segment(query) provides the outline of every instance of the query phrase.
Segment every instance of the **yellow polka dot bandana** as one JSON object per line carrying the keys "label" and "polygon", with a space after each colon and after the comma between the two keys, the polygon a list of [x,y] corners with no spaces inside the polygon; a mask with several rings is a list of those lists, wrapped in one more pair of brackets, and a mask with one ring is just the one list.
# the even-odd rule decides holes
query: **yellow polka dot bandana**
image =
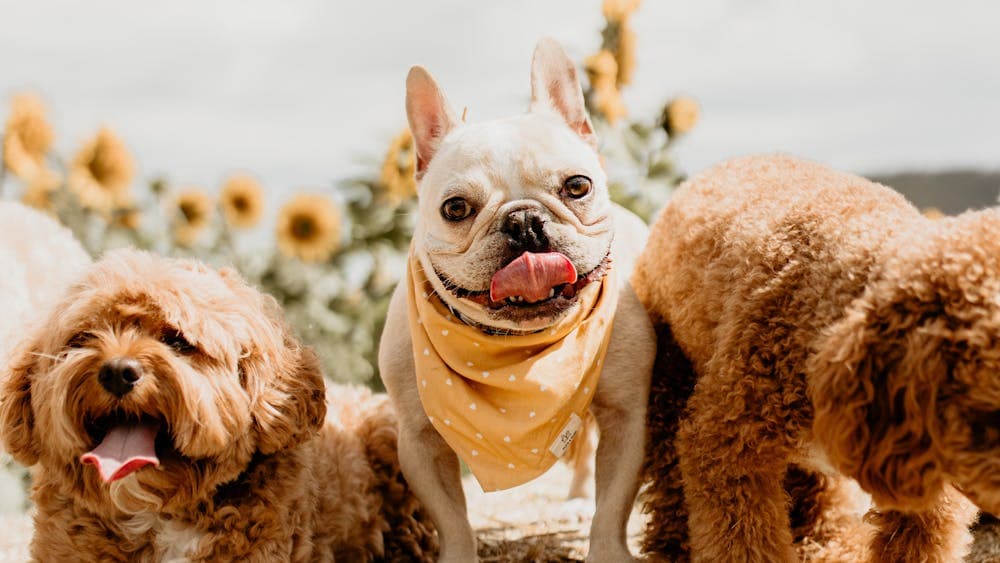
{"label": "yellow polka dot bandana", "polygon": [[432,424],[454,451],[465,461],[485,491],[503,490],[522,484],[544,473],[562,456],[579,431],[594,394],[610,338],[618,294],[613,267],[600,283],[591,283],[578,292],[579,306],[556,325],[542,331],[521,335],[492,335],[458,320],[434,292],[417,258],[412,253],[407,270],[409,319],[420,399]]}

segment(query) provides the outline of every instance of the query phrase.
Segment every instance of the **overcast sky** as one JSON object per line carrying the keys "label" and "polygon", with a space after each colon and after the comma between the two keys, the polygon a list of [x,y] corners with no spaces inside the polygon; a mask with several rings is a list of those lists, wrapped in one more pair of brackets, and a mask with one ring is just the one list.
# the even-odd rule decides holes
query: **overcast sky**
{"label": "overcast sky", "polygon": [[[101,123],[115,127],[137,154],[144,177],[165,171],[173,181],[214,187],[231,170],[253,170],[273,190],[322,186],[359,170],[359,160],[380,159],[388,138],[405,124],[403,83],[409,65],[421,63],[438,77],[455,107],[469,106],[472,121],[521,112],[527,100],[529,61],[535,41],[546,34],[558,38],[577,61],[597,48],[602,24],[599,0],[473,2],[464,0],[381,1],[196,0],[150,1],[0,0],[0,94],[5,107],[11,94],[25,89],[41,93],[51,109],[61,151],[68,154]],[[691,173],[725,157],[754,152],[787,151],[861,173],[963,167],[1000,169],[1000,4],[986,1],[846,0],[831,2],[792,0],[646,0],[634,17],[639,43],[637,75],[625,98],[634,116],[652,117],[667,98],[683,92],[700,100],[704,119],[679,148],[680,166]]]}

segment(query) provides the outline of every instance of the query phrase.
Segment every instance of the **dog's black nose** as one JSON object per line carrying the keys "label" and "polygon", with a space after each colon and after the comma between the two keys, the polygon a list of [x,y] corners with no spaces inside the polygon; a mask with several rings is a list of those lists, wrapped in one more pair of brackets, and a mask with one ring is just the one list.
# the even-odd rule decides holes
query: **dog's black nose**
{"label": "dog's black nose", "polygon": [[545,220],[543,216],[533,209],[521,209],[509,213],[501,226],[501,232],[510,236],[512,248],[516,253],[525,252],[543,252],[549,250],[549,241],[544,231]]}
{"label": "dog's black nose", "polygon": [[118,397],[122,397],[132,390],[136,382],[141,377],[141,366],[137,360],[126,358],[114,358],[104,363],[101,368],[98,374],[99,381],[106,390]]}

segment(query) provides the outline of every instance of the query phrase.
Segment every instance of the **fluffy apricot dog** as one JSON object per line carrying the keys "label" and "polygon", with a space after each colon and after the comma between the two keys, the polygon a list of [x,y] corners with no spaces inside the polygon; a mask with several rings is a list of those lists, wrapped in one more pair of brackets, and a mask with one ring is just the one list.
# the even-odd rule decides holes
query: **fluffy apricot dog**
{"label": "fluffy apricot dog", "polygon": [[[732,160],[706,171],[683,186],[659,216],[632,282],[660,328],[668,328],[686,360],[661,361],[653,388],[662,394],[676,374],[678,387],[690,390],[689,397],[650,400],[654,437],[660,424],[677,426],[676,444],[660,435],[652,450],[647,551],[676,556],[685,552],[688,532],[691,559],[698,561],[793,561],[791,514],[801,516],[801,504],[841,502],[823,486],[849,476],[871,495],[875,506],[867,520],[876,528],[866,550],[877,561],[959,561],[968,548],[968,527],[977,512],[969,499],[988,512],[1000,512],[1000,211],[993,209],[935,221],[924,218],[896,192],[868,181],[794,158],[771,156]],[[686,509],[687,527],[675,523]],[[787,486],[800,504],[791,506]]]}
{"label": "fluffy apricot dog", "polygon": [[134,251],[118,251],[95,264],[71,288],[46,324],[16,349],[0,395],[0,433],[7,448],[22,463],[34,466],[35,532],[30,551],[37,561],[317,561],[428,560],[436,547],[433,529],[401,478],[396,457],[397,422],[388,402],[358,389],[331,389],[329,413],[319,366],[313,352],[297,343],[282,320],[275,301],[251,288],[232,270],[215,271],[194,261],[172,260]]}

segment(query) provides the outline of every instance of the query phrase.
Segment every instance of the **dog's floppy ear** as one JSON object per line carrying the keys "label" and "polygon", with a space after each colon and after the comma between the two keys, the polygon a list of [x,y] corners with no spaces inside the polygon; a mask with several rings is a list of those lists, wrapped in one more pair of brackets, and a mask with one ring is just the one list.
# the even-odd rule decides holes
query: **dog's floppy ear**
{"label": "dog's floppy ear", "polygon": [[287,336],[284,346],[286,358],[278,362],[271,374],[263,375],[266,379],[254,417],[259,434],[258,449],[261,453],[270,454],[296,445],[317,432],[322,426],[326,413],[325,386],[318,359],[312,349],[301,345]]}
{"label": "dog's floppy ear", "polygon": [[937,401],[948,376],[948,364],[940,319],[934,320],[918,305],[898,300],[873,305],[870,294],[857,300],[823,340],[809,363],[810,396],[814,406],[813,432],[836,468],[856,480],[883,509],[919,510],[934,502],[941,493],[944,482],[935,440],[938,424]]}
{"label": "dog's floppy ear", "polygon": [[416,178],[420,179],[440,145],[441,141],[456,124],[455,118],[446,98],[435,80],[423,67],[415,66],[409,70],[406,82],[406,107],[409,125],[414,141],[416,156]]}
{"label": "dog's floppy ear", "polygon": [[251,397],[251,413],[258,438],[257,448],[261,453],[270,454],[294,446],[317,432],[322,425],[326,414],[325,386],[319,362],[311,348],[304,347],[292,334],[275,299],[249,286],[237,272],[230,268],[222,268],[218,272],[228,286],[254,312],[243,319],[249,329],[250,341],[239,360],[241,383]]}
{"label": "dog's floppy ear", "polygon": [[564,120],[570,128],[592,147],[597,148],[597,139],[586,111],[583,95],[578,79],[576,67],[556,40],[544,37],[537,45],[532,59],[531,78],[532,96],[530,108],[532,112],[553,112]]}
{"label": "dog's floppy ear", "polygon": [[5,373],[1,377],[3,382],[0,386],[0,435],[4,448],[20,463],[27,466],[33,465],[38,461],[39,453],[34,436],[34,415],[31,403],[31,385],[32,371],[36,368],[38,356],[34,337],[21,345],[12,355]]}

